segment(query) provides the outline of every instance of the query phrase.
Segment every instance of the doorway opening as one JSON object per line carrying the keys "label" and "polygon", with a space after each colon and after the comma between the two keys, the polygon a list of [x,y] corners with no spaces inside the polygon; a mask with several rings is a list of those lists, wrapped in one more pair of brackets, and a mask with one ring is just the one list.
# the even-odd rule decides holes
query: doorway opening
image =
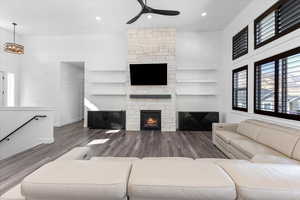
{"label": "doorway opening", "polygon": [[59,122],[59,126],[70,124],[80,121],[84,120],[84,97],[85,69],[85,62],[61,62],[60,67],[60,91],[58,116]]}

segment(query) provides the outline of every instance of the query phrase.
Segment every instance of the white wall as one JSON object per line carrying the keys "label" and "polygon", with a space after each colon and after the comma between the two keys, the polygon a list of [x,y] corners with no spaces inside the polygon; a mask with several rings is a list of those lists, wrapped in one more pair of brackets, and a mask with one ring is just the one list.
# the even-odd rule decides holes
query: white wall
{"label": "white wall", "polygon": [[[58,96],[60,92],[60,63],[63,61],[84,61],[86,71],[94,69],[126,68],[127,52],[127,45],[126,34],[121,33],[111,34],[106,34],[101,35],[71,36],[39,36],[25,37],[24,41],[27,51],[22,62],[22,77],[21,106],[49,106],[58,109],[60,104],[60,100]],[[96,103],[101,108],[109,108],[109,100],[104,102],[96,98],[91,99],[91,101]],[[55,123],[59,127],[60,116],[59,112],[56,112]],[[86,72],[87,83],[90,75]]]}
{"label": "white wall", "polygon": [[[0,42],[1,46],[0,53],[0,71],[8,73],[8,72],[16,74],[15,75],[15,80],[16,80],[15,84],[16,88],[15,89],[16,93],[15,100],[16,105],[20,104],[19,103],[19,97],[20,92],[19,88],[20,80],[20,70],[21,60],[23,56],[24,55],[18,55],[6,53],[2,48],[6,42],[12,42],[13,38],[13,33],[4,29],[0,28]],[[23,38],[18,35],[16,36],[17,42],[22,44],[22,39]]]}
{"label": "white wall", "polygon": [[84,98],[84,63],[78,63],[62,62],[60,68],[61,66],[60,77],[60,93],[59,97],[61,101],[59,107],[60,119],[59,126],[61,126],[82,120],[83,116],[84,104],[83,106]]}
{"label": "white wall", "polygon": [[[223,83],[221,87],[222,94],[223,104],[222,112],[226,115],[226,122],[238,122],[245,119],[253,118],[276,122],[278,122],[292,126],[300,127],[300,123],[297,121],[283,119],[254,114],[253,112],[254,80],[254,62],[261,60],[300,46],[300,29],[297,30],[285,36],[254,51],[254,20],[265,11],[274,4],[278,0],[254,0],[246,9],[242,11],[230,25],[224,30],[223,39],[223,48],[222,52],[223,56],[223,67],[221,68],[219,80]],[[236,111],[232,111],[231,106],[231,83],[232,69],[244,66],[244,65],[248,65],[249,75],[248,90],[249,88],[249,97],[248,101],[249,113],[247,113]],[[249,53],[246,55],[232,62],[232,37],[249,24]]]}
{"label": "white wall", "polygon": [[[101,110],[124,110],[126,107],[126,98],[122,96],[103,96],[89,95],[93,93],[113,91],[120,92],[117,84],[108,85],[102,90],[99,85],[92,83],[94,81],[107,81],[107,78],[113,77],[116,80],[120,80],[117,76],[122,73],[101,72],[101,70],[127,70],[128,50],[127,37],[127,32],[123,33],[108,33],[99,35],[65,36],[24,36],[24,42],[26,49],[26,54],[22,60],[21,103],[22,106],[43,106],[59,108],[60,102],[58,95],[60,90],[59,86],[60,70],[60,62],[65,61],[80,61],[85,62],[85,76],[86,80],[85,97],[97,106]],[[194,32],[189,33],[179,32],[177,35],[177,58],[178,68],[210,68],[219,68],[221,61],[220,54],[221,32],[210,32],[206,33]],[[180,111],[198,110],[207,111],[217,110],[215,106],[218,102],[216,97],[183,96],[179,98],[179,103]],[[55,117],[56,125],[59,126],[60,118],[59,112],[57,112]],[[128,81],[127,76],[125,81]]]}

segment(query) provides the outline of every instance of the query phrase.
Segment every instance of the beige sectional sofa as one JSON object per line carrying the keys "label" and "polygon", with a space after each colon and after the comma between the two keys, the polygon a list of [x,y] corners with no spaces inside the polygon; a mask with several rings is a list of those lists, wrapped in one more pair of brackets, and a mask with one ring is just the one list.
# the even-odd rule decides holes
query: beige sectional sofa
{"label": "beige sectional sofa", "polygon": [[204,159],[178,158],[142,158],[94,157],[89,160],[78,160],[88,153],[86,148],[78,148],[71,151],[63,157],[42,167],[24,179],[22,183],[3,195],[0,200],[112,200],[241,200],[300,200],[300,166],[298,161],[299,157],[299,130],[287,128],[254,120],[248,120],[238,124],[214,124],[213,142],[231,158],[246,158],[242,160],[234,159]]}
{"label": "beige sectional sofa", "polygon": [[265,164],[251,163],[250,161],[240,160],[208,159],[166,158],[150,158],[144,159],[130,158],[126,159],[122,158],[96,158],[92,160],[57,160],[46,165],[24,179],[21,185],[16,187],[0,198],[2,200],[105,200],[124,200],[129,198],[131,200],[296,200],[300,199],[300,165],[272,164]]}
{"label": "beige sectional sofa", "polygon": [[276,162],[295,163],[300,159],[300,130],[256,120],[247,120],[237,124],[214,124],[213,129],[213,143],[229,157],[236,159],[244,159],[249,160],[258,156],[260,156],[260,160],[264,161],[268,160]]}

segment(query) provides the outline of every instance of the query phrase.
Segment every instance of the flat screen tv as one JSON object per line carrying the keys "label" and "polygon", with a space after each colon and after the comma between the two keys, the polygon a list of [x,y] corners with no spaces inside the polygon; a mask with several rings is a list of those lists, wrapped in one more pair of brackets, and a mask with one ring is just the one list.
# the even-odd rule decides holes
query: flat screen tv
{"label": "flat screen tv", "polygon": [[161,64],[131,64],[130,67],[130,73],[131,85],[137,86],[148,85],[167,85],[167,66],[166,62]]}

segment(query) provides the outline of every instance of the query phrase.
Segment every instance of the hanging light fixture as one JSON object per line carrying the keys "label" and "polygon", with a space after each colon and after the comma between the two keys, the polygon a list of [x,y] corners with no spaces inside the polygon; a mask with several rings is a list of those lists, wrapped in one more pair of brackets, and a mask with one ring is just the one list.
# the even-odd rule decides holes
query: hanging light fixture
{"label": "hanging light fixture", "polygon": [[13,43],[9,42],[5,44],[4,51],[8,52],[6,53],[20,54],[24,54],[24,46],[16,43],[15,40],[16,35],[15,30],[15,29],[17,25],[16,23],[12,23],[13,27],[14,25],[13,39]]}

